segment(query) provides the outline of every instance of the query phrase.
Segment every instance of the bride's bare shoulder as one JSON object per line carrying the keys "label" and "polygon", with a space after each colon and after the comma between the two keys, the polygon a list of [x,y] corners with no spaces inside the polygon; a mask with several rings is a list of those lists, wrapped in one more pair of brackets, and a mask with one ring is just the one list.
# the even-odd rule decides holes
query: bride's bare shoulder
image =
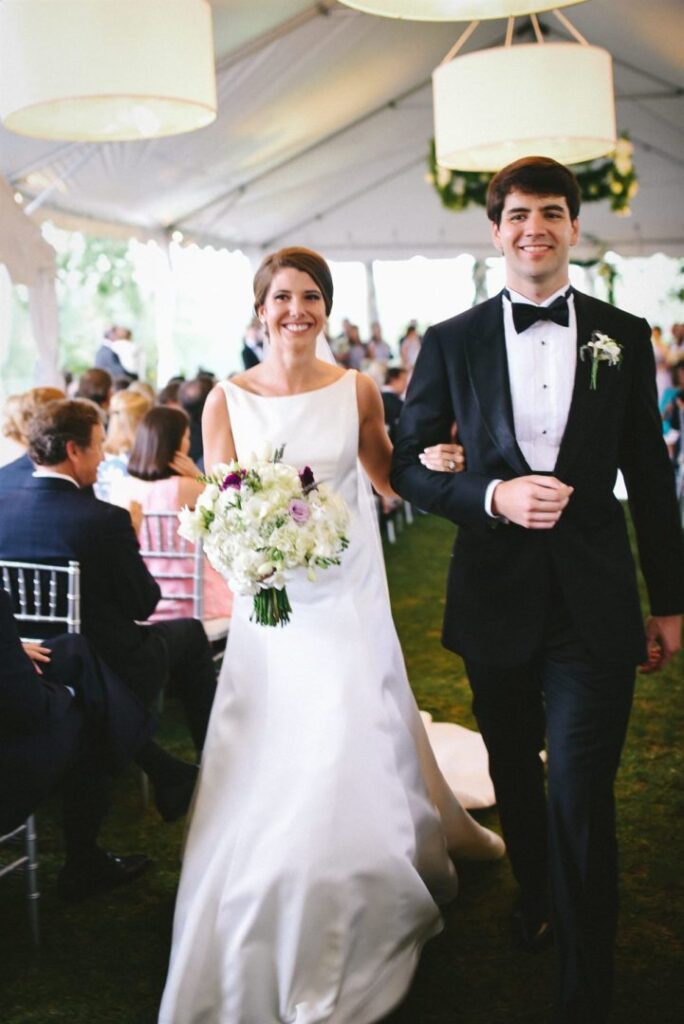
{"label": "bride's bare shoulder", "polygon": [[348,370],[336,364],[329,363],[323,360],[317,359],[316,366],[319,376],[320,386],[331,384],[346,374]]}
{"label": "bride's bare shoulder", "polygon": [[255,374],[250,370],[239,373],[235,373],[230,377],[228,382],[233,385],[248,391],[258,392],[259,388],[258,383],[258,374]]}
{"label": "bride's bare shoulder", "polygon": [[218,424],[228,418],[228,411],[225,393],[221,383],[217,383],[210,392],[205,403],[202,415],[202,422],[203,430],[206,430],[208,425],[218,422]]}
{"label": "bride's bare shoulder", "polygon": [[235,451],[230,416],[225,392],[221,385],[217,384],[212,390],[206,400],[202,416],[202,430],[204,445],[204,453],[205,467],[209,468],[219,462],[225,462],[235,458]]}

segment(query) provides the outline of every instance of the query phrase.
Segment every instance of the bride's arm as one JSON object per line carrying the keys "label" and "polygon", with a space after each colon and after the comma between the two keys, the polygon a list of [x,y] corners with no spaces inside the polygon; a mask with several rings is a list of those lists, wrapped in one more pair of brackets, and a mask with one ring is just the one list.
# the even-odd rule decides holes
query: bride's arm
{"label": "bride's arm", "polygon": [[205,472],[209,473],[215,464],[222,462],[229,462],[236,458],[236,453],[225,393],[220,386],[216,385],[210,393],[206,401],[202,417],[202,428]]}
{"label": "bride's arm", "polygon": [[389,484],[389,478],[392,450],[384,420],[384,414],[381,396],[377,386],[371,378],[363,374],[356,374],[357,398],[359,413],[359,458],[376,492],[384,497],[391,498],[398,497]]}
{"label": "bride's arm", "polygon": [[[357,397],[359,412],[359,458],[376,492],[385,498],[397,498],[398,494],[390,487],[389,476],[392,453],[392,446],[387,433],[381,396],[375,382],[367,375],[357,374]],[[432,471],[448,473],[459,472],[464,469],[464,449],[456,443],[441,443],[424,449],[419,457],[423,465]]]}

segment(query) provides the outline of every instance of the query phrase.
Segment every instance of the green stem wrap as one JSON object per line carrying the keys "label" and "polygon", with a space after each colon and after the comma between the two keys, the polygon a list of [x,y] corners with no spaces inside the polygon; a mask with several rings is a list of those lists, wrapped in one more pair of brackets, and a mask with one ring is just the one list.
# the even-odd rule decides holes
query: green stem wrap
{"label": "green stem wrap", "polygon": [[287,593],[285,589],[268,588],[260,591],[253,597],[253,611],[249,621],[256,621],[257,624],[267,626],[285,626],[289,621],[292,610]]}

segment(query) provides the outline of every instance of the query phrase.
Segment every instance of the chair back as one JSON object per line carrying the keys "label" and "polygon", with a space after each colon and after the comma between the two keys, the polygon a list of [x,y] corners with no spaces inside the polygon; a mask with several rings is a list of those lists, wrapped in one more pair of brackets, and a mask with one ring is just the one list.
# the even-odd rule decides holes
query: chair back
{"label": "chair back", "polygon": [[59,565],[2,559],[0,563],[0,574],[2,587],[10,595],[15,619],[21,624],[20,630],[26,640],[28,633],[48,631],[54,632],[54,627],[60,627],[58,632],[81,633],[80,564],[76,561],[70,561],[65,565]]}
{"label": "chair back", "polygon": [[202,620],[204,616],[204,561],[201,541],[193,544],[178,534],[178,511],[145,512],[139,536],[141,552],[150,572],[160,587],[162,601],[173,602],[174,610],[179,603],[186,606],[185,615]]}
{"label": "chair back", "polygon": [[[10,596],[15,618],[21,625],[24,640],[34,638],[24,634],[41,633],[54,627],[59,628],[59,632],[80,633],[80,564],[72,560],[66,565],[58,565],[8,560],[0,560],[0,578],[3,588]],[[0,837],[0,847],[10,850],[11,859],[0,866],[0,878],[17,871],[24,873],[29,924],[33,945],[37,949],[40,944],[39,900],[37,835],[34,815],[10,833]]]}
{"label": "chair back", "polygon": [[0,850],[7,850],[10,859],[0,862],[0,878],[7,876],[16,871],[24,873],[26,890],[27,907],[31,937],[34,947],[38,948],[40,944],[39,902],[37,840],[34,815],[30,815],[27,820],[10,833],[0,836]]}

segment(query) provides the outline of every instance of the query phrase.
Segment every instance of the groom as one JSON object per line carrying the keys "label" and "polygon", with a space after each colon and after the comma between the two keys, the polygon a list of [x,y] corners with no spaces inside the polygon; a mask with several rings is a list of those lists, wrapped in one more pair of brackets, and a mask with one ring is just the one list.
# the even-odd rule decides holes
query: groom
{"label": "groom", "polygon": [[[487,208],[494,244],[505,259],[507,286],[501,294],[427,331],[397,432],[392,477],[395,490],[420,508],[448,518],[460,527],[449,571],[443,643],[463,656],[473,695],[473,709],[486,744],[504,834],[520,894],[513,917],[514,935],[526,949],[542,948],[553,932],[558,958],[555,1024],[603,1024],[609,1013],[617,906],[617,863],[613,787],[630,711],[635,665],[646,660],[648,637],[651,670],[659,669],[679,650],[684,596],[684,557],[672,473],[662,436],[649,327],[645,321],[568,287],[569,251],[578,239],[579,188],[571,171],[550,159],[530,156],[503,168],[489,185]],[[618,467],[624,475],[652,612],[644,630],[623,511],[613,492]],[[457,475],[429,472],[417,459],[423,448],[446,438],[455,420],[466,455],[466,471]],[[539,752],[547,746],[547,794]]]}

